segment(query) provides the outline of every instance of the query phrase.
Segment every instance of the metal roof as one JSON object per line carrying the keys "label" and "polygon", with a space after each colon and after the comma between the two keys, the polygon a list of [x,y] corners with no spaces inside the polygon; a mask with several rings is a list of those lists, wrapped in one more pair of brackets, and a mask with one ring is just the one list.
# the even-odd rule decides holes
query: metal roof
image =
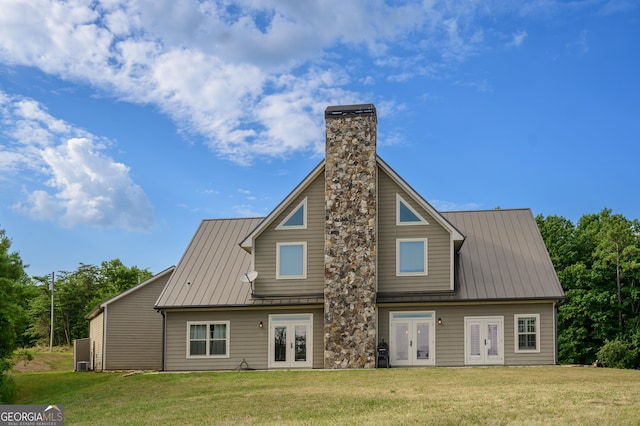
{"label": "metal roof", "polygon": [[420,301],[429,302],[468,301],[536,300],[549,299],[562,299],[564,294],[540,232],[530,209],[521,209],[445,212],[441,214],[466,236],[465,243],[456,256],[455,281],[455,292],[426,295],[403,295],[383,294],[378,297],[378,303]]}
{"label": "metal roof", "polygon": [[250,284],[240,282],[241,276],[251,270],[251,256],[239,246],[239,242],[255,228],[262,218],[241,218],[239,219],[215,219],[202,221],[156,304],[156,308],[183,307],[228,306],[237,306],[246,305],[250,298]]}
{"label": "metal roof", "polygon": [[[465,211],[442,213],[443,217],[467,237],[456,258],[455,292],[419,294],[378,294],[378,303],[425,302],[545,300],[563,298],[564,294],[530,208],[509,210]],[[314,296],[305,297],[252,299],[249,284],[240,282],[240,277],[251,269],[251,256],[237,244],[260,223],[262,218],[245,219],[229,219],[205,220],[201,224],[157,302],[157,308],[181,308],[282,305],[299,305],[322,304],[322,298]]]}

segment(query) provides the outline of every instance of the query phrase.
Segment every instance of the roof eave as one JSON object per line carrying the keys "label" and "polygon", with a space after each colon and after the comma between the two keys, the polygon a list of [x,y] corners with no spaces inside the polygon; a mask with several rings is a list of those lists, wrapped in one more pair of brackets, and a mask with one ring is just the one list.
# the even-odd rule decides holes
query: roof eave
{"label": "roof eave", "polygon": [[253,245],[255,240],[294,199],[307,188],[310,183],[317,177],[324,168],[325,160],[322,160],[290,193],[285,199],[281,201],[271,213],[270,212],[245,239],[240,242],[240,247],[251,254]]}

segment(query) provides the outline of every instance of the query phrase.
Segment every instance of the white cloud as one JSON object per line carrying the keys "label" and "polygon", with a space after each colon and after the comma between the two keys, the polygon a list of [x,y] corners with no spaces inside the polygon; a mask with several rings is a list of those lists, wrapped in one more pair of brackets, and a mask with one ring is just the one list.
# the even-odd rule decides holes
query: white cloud
{"label": "white cloud", "polygon": [[8,178],[25,170],[29,171],[29,178],[23,184],[24,199],[13,204],[13,209],[38,220],[53,220],[64,226],[85,225],[103,227],[118,227],[130,230],[149,230],[153,225],[152,208],[144,192],[129,176],[129,168],[105,154],[106,142],[85,131],[75,128],[61,120],[54,118],[34,100],[12,97],[0,92],[0,116],[4,135],[0,153],[0,174]]}
{"label": "white cloud", "polygon": [[506,43],[508,47],[517,47],[521,46],[527,36],[527,32],[523,30],[522,30],[512,34],[512,38],[510,42]]}
{"label": "white cloud", "polygon": [[[35,67],[61,78],[88,83],[104,93],[129,102],[153,104],[174,120],[182,130],[198,136],[217,154],[241,164],[250,164],[256,156],[281,157],[300,150],[321,153],[323,129],[320,112],[329,104],[372,101],[342,87],[352,81],[373,82],[366,66],[350,63],[353,53],[368,53],[368,61],[387,68],[392,44],[406,50],[413,59],[396,61],[395,81],[404,81],[417,76],[431,76],[439,72],[439,62],[465,60],[483,41],[483,31],[472,24],[471,18],[481,7],[454,3],[412,2],[389,3],[383,0],[342,2],[339,7],[330,7],[322,0],[291,1],[139,0],[71,0],[63,2],[52,0],[4,0],[0,17],[0,63]],[[436,52],[437,61],[427,52]]]}
{"label": "white cloud", "polygon": [[475,210],[479,209],[482,205],[475,203],[471,202],[467,203],[458,203],[450,201],[442,200],[430,200],[430,202],[436,210],[443,212],[452,211],[458,211]]}

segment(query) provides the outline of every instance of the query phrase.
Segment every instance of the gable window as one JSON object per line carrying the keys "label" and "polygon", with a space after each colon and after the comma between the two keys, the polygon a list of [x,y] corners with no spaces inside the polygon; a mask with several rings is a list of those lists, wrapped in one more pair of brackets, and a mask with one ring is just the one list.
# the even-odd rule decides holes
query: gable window
{"label": "gable window", "polygon": [[306,242],[284,242],[276,244],[276,279],[306,279]]}
{"label": "gable window", "polygon": [[396,225],[428,225],[428,222],[415,210],[398,194],[396,194]]}
{"label": "gable window", "polygon": [[300,204],[293,209],[276,228],[277,230],[298,229],[306,229],[307,207],[307,198],[305,197]]}
{"label": "gable window", "polygon": [[539,314],[517,314],[514,316],[515,336],[515,352],[540,352],[540,333],[539,326],[540,318]]}
{"label": "gable window", "polygon": [[196,357],[204,357],[225,358],[229,358],[229,321],[212,321],[208,322],[187,322],[187,358]]}
{"label": "gable window", "polygon": [[427,275],[428,271],[427,264],[427,238],[408,238],[406,239],[397,239],[396,256],[397,276]]}

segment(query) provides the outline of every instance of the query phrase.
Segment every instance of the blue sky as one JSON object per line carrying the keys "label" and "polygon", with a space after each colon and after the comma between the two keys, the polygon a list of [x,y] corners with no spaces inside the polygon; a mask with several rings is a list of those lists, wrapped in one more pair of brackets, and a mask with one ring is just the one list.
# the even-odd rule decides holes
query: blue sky
{"label": "blue sky", "polygon": [[378,152],[405,180],[441,211],[454,210],[530,207],[535,214],[563,216],[573,221],[607,207],[632,219],[640,216],[638,157],[640,150],[640,6],[634,0],[538,1],[428,1],[376,0],[339,2],[316,1],[144,0],[3,0],[0,6],[0,225],[34,276],[117,258],[155,273],[177,263],[202,219],[266,215],[320,162],[324,147],[324,109],[331,104],[375,103],[378,113]]}

